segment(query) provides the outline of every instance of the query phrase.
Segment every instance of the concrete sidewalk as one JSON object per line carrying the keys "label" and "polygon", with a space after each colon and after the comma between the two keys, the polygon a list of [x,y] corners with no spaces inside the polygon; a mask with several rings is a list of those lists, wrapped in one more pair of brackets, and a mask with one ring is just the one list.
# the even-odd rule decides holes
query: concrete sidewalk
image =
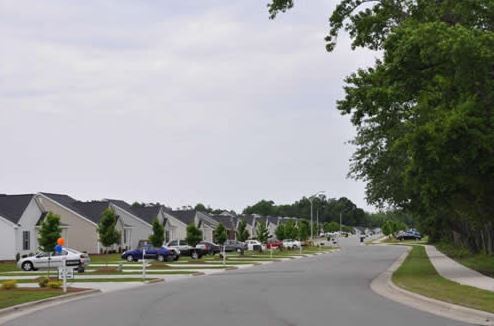
{"label": "concrete sidewalk", "polygon": [[429,245],[426,245],[426,251],[431,262],[439,274],[445,278],[463,285],[466,285],[490,291],[494,291],[494,278],[490,278],[459,263],[443,254],[433,246]]}

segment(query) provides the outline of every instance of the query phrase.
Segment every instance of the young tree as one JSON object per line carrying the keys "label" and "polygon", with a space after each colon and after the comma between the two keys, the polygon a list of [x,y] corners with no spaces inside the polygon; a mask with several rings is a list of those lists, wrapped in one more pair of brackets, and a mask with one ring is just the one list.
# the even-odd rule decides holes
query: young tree
{"label": "young tree", "polygon": [[262,243],[266,243],[269,237],[269,231],[265,223],[258,223],[256,227],[256,229],[257,239]]}
{"label": "young tree", "polygon": [[237,240],[243,242],[245,242],[250,236],[249,232],[246,228],[247,224],[246,223],[243,219],[241,219],[238,226],[236,233]]}
{"label": "young tree", "polygon": [[55,247],[57,244],[57,239],[61,237],[60,218],[59,216],[49,211],[40,227],[38,242],[41,251],[46,252],[53,252]]}
{"label": "young tree", "polygon": [[103,213],[98,224],[97,230],[99,235],[99,240],[101,244],[105,247],[109,247],[120,242],[121,235],[119,231],[116,230],[116,226],[117,220],[114,210],[110,208],[106,208]]}
{"label": "young tree", "polygon": [[155,247],[160,247],[163,245],[165,236],[164,237],[165,233],[164,225],[161,224],[158,219],[155,219],[152,226],[153,230],[153,234],[149,236],[149,240],[151,244]]}
{"label": "young tree", "polygon": [[223,245],[226,241],[228,237],[226,228],[224,226],[222,223],[219,223],[219,224],[216,228],[213,233],[214,242],[220,245]]}
{"label": "young tree", "polygon": [[337,222],[333,221],[324,224],[324,232],[332,233],[335,232],[339,231],[339,224]]}
{"label": "young tree", "polygon": [[293,220],[289,220],[289,221],[285,223],[285,235],[287,239],[296,239],[298,236],[298,226],[297,226],[295,221]]}
{"label": "young tree", "polygon": [[203,236],[202,231],[193,224],[189,224],[187,227],[186,232],[187,232],[186,239],[187,244],[193,247],[195,247],[199,242],[203,240]]}
{"label": "young tree", "polygon": [[288,238],[287,237],[285,230],[285,225],[283,224],[279,224],[275,230],[275,235],[277,239],[281,241]]}
{"label": "young tree", "polygon": [[308,239],[309,235],[309,223],[305,221],[299,221],[299,224],[297,230],[298,234],[297,235],[297,239],[301,241],[304,241]]}

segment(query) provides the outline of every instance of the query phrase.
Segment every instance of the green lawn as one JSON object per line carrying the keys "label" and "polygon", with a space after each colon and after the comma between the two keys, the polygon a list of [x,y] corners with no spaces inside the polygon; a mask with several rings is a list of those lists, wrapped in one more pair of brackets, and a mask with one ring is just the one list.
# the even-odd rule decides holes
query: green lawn
{"label": "green lawn", "polygon": [[5,272],[14,271],[18,270],[15,262],[0,262],[0,273]]}
{"label": "green lawn", "polygon": [[490,277],[494,277],[494,256],[483,254],[471,254],[468,249],[457,246],[447,243],[440,243],[436,245],[438,250],[465,266],[477,271],[485,275]]}
{"label": "green lawn", "polygon": [[35,301],[52,297],[57,296],[64,294],[62,290],[58,289],[41,289],[37,288],[31,289],[21,289],[17,289],[5,290],[0,290],[0,308],[4,308],[15,305],[32,301]]}
{"label": "green lawn", "polygon": [[443,301],[490,312],[494,312],[494,292],[483,290],[468,286],[461,285],[441,277],[436,271],[426,254],[424,246],[413,246],[409,255],[398,270],[393,274],[392,279],[395,284],[407,290],[421,294],[425,296]]}
{"label": "green lawn", "polygon": [[[136,276],[132,274],[128,276],[130,277],[124,278],[102,278],[80,279],[73,279],[67,280],[68,283],[91,282],[140,282],[143,280],[142,277],[136,277]],[[39,282],[35,279],[20,279],[15,281],[20,284],[23,283],[35,283]],[[154,280],[156,278],[146,278],[146,281]]]}

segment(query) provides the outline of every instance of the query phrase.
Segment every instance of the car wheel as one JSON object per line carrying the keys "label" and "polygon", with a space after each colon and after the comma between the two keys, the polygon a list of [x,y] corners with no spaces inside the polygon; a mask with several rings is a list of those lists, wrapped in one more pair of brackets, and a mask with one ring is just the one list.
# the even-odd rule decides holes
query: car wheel
{"label": "car wheel", "polygon": [[236,251],[238,252],[236,253],[241,253],[242,251],[242,250],[238,248]]}
{"label": "car wheel", "polygon": [[85,272],[85,268],[84,267],[80,267],[76,270],[80,273],[84,273]]}
{"label": "car wheel", "polygon": [[165,261],[165,256],[162,255],[158,255],[158,261],[163,262]]}
{"label": "car wheel", "polygon": [[130,262],[134,262],[135,260],[133,256],[132,255],[128,255],[126,258],[127,261]]}
{"label": "car wheel", "polygon": [[27,261],[22,264],[22,269],[25,271],[30,271],[34,270],[34,266],[33,266],[32,262]]}
{"label": "car wheel", "polygon": [[[171,262],[175,260],[176,260],[176,256],[174,255],[170,255],[166,256],[166,258],[164,258],[167,262]],[[158,258],[159,260],[159,257]]]}
{"label": "car wheel", "polygon": [[191,254],[191,258],[194,259],[199,259],[199,254],[195,251],[194,250]]}

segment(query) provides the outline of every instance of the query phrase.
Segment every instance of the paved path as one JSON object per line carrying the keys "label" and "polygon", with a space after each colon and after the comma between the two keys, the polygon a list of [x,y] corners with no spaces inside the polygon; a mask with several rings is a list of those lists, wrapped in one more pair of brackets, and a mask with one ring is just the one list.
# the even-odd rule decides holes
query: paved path
{"label": "paved path", "polygon": [[384,326],[389,325],[412,326],[420,325],[435,326],[459,326],[464,324],[428,314],[386,299],[375,294],[368,285],[374,278],[388,268],[406,249],[396,246],[358,246],[355,240],[341,241],[344,246],[340,252],[279,263],[264,265],[207,276],[201,276],[166,284],[157,283],[116,292],[110,292],[43,309],[8,322],[6,325],[55,326],[101,325],[110,326],[140,325],[207,326],[251,326],[255,325],[284,326],[296,325],[305,326],[333,325],[338,326]]}
{"label": "paved path", "polygon": [[427,244],[426,251],[432,264],[440,275],[448,279],[461,284],[491,291],[494,291],[494,279],[486,276],[463,265],[448,257],[442,253],[433,246]]}

